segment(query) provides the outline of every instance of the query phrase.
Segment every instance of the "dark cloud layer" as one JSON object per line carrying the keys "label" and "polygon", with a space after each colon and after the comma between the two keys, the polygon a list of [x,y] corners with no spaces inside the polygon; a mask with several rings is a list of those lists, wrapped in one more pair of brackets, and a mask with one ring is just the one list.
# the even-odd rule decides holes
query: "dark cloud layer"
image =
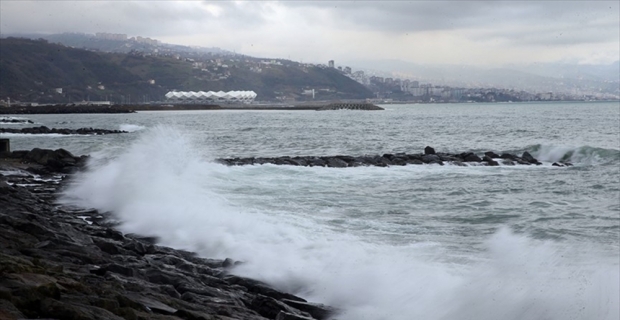
{"label": "dark cloud layer", "polygon": [[[475,30],[488,30],[482,34],[501,38],[534,43],[563,44],[567,42],[582,42],[587,43],[618,40],[619,32],[620,9],[617,1],[436,1],[383,1],[379,2],[369,1],[285,1],[286,6],[327,11],[331,17],[330,22],[336,27],[343,27],[359,30],[375,31],[379,30],[390,33],[411,33],[427,31]],[[573,38],[570,34],[579,34]]]}
{"label": "dark cloud layer", "polygon": [[[403,36],[411,36],[430,45],[434,37],[470,45],[470,50],[484,52],[486,46],[493,44],[518,49],[543,47],[561,49],[592,45],[606,48],[605,56],[617,56],[620,44],[620,1],[376,1],[249,1],[243,2],[221,1],[4,1],[0,2],[0,33],[112,32],[163,38],[173,42],[190,41],[194,44],[231,46],[237,43],[225,38],[228,34],[244,43],[265,43],[292,52],[309,43],[314,47],[325,46],[324,50],[334,49],[333,43],[346,43],[354,52],[368,47],[356,48],[350,37],[394,46],[394,53],[409,49],[396,42]],[[586,53],[574,51],[573,56]]]}

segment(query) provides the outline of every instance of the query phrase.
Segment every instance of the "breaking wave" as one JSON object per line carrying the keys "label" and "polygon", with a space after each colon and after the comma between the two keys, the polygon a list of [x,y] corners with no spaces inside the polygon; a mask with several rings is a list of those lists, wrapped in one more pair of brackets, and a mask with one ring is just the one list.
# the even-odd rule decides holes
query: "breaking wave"
{"label": "breaking wave", "polygon": [[526,148],[535,157],[540,161],[553,162],[561,161],[584,165],[598,165],[612,163],[618,163],[620,160],[620,150],[600,148],[588,146],[572,147],[568,146],[546,145],[537,144]]}
{"label": "breaking wave", "polygon": [[[220,185],[231,183],[228,177],[243,169],[216,164],[205,160],[191,136],[170,127],[159,126],[143,131],[139,139],[119,156],[108,161],[93,162],[88,171],[75,177],[74,182],[63,195],[61,202],[111,212],[120,222],[121,231],[158,236],[162,244],[195,251],[204,256],[216,258],[231,257],[244,262],[233,272],[265,281],[279,288],[342,309],[338,319],[426,319],[433,320],[466,319],[493,320],[549,319],[616,320],[619,316],[619,276],[617,263],[601,262],[597,250],[574,250],[571,245],[534,240],[503,227],[487,239],[478,254],[473,253],[468,262],[445,262],[451,251],[437,243],[420,243],[398,246],[375,242],[346,232],[336,231],[305,215],[275,212],[253,207],[238,207],[216,191]],[[537,147],[538,156],[550,161],[559,160],[569,152],[552,152],[542,147]],[[254,170],[272,170],[270,166],[256,166]],[[588,154],[609,152],[591,148]],[[573,150],[570,156],[571,161],[580,152]]]}
{"label": "breaking wave", "polygon": [[134,132],[142,130],[146,128],[145,126],[133,124],[122,124],[119,126],[119,130],[129,132]]}

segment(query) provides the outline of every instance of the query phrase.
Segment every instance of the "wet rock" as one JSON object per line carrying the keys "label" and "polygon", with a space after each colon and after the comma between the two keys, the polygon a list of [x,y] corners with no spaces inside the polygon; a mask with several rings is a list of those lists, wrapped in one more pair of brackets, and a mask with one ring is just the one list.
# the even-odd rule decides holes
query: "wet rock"
{"label": "wet rock", "polygon": [[275,320],[313,320],[313,318],[303,316],[286,312],[284,311],[280,311],[276,317]]}
{"label": "wet rock", "polygon": [[250,308],[255,311],[259,314],[267,318],[271,319],[275,319],[279,313],[283,311],[291,314],[305,316],[309,316],[309,314],[302,312],[282,302],[270,297],[264,296],[259,294],[251,301]]}
{"label": "wet rock", "polygon": [[491,151],[487,151],[489,152],[485,152],[485,156],[486,156],[492,159],[496,159],[501,158],[501,156]]}
{"label": "wet rock", "polygon": [[128,133],[125,131],[116,130],[98,129],[89,128],[71,129],[64,129],[53,128],[51,129],[45,126],[39,126],[41,127],[21,128],[0,128],[0,133],[11,133],[34,134],[57,134],[68,135],[72,134],[89,135],[98,135],[111,134]]}
{"label": "wet rock", "polygon": [[465,153],[467,154],[463,154],[462,157],[465,162],[482,162],[482,159],[475,154],[473,153]]}
{"label": "wet rock", "polygon": [[265,284],[259,281],[247,278],[236,276],[231,275],[224,278],[228,283],[232,284],[236,284],[247,288],[248,292],[260,294],[266,296],[271,297],[277,300],[287,299],[295,301],[308,302],[300,297],[295,296],[291,294],[280,292],[271,288]]}
{"label": "wet rock", "polygon": [[494,160],[490,157],[486,155],[485,155],[482,160],[482,161],[487,163],[490,166],[499,166],[499,164],[498,162]]}
{"label": "wet rock", "polygon": [[524,152],[521,158],[526,161],[533,164],[541,164],[538,160],[533,157],[528,151]]}
{"label": "wet rock", "polygon": [[15,320],[19,319],[23,319],[25,318],[24,314],[19,311],[9,300],[0,299],[0,319]]}
{"label": "wet rock", "polygon": [[425,163],[437,162],[441,161],[441,159],[438,155],[434,154],[427,154],[422,157],[422,161]]}
{"label": "wet rock", "polygon": [[345,167],[372,166],[380,166],[378,167],[430,164],[436,164],[443,165],[447,163],[458,165],[463,165],[464,162],[476,162],[485,164],[491,166],[498,166],[499,162],[494,159],[500,159],[521,165],[541,164],[528,153],[524,153],[524,158],[508,153],[503,153],[500,155],[491,151],[487,151],[482,158],[472,152],[466,152],[458,154],[440,153],[436,153],[432,147],[427,146],[424,153],[418,154],[395,153],[397,154],[386,153],[382,155],[350,156],[341,155],[335,156],[311,157],[313,156],[301,157],[297,156],[292,158],[287,156],[274,158],[246,158],[216,159],[217,162],[228,165],[261,164],[269,163],[283,165],[306,166],[323,166],[344,168]]}
{"label": "wet rock", "polygon": [[327,161],[327,165],[328,167],[343,168],[348,166],[347,162],[344,161],[338,158],[329,158]]}
{"label": "wet rock", "polygon": [[[0,175],[0,275],[0,318],[79,319],[231,319],[264,320],[254,309],[259,309],[273,319],[282,311],[302,317],[311,316],[291,305],[292,301],[306,301],[289,293],[278,291],[259,281],[228,275],[225,267],[232,268],[240,262],[230,259],[226,261],[202,258],[191,252],[156,245],[157,239],[124,234],[112,229],[99,212],[58,206],[50,195],[36,191],[41,186],[29,177],[9,178]],[[42,173],[50,177],[46,167],[38,165]],[[7,184],[16,180],[28,187]],[[34,151],[42,157],[49,156],[47,152]],[[340,161],[353,160],[343,156],[337,156]],[[52,192],[62,185],[50,185]],[[76,218],[80,215],[89,222]]]}
{"label": "wet rock", "polygon": [[296,301],[287,299],[282,299],[283,302],[301,311],[306,312],[314,318],[318,320],[324,320],[336,314],[336,310],[330,307],[320,304]]}
{"label": "wet rock", "polygon": [[426,146],[424,150],[424,154],[429,155],[433,154],[434,155],[436,153],[434,148],[430,147],[431,146]]}

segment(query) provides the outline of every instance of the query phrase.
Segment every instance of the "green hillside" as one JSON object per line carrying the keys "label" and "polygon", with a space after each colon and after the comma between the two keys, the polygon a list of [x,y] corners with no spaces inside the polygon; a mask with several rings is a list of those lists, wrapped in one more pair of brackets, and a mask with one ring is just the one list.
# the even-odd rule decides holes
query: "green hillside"
{"label": "green hillside", "polygon": [[[303,90],[315,89],[317,99],[361,99],[373,96],[368,89],[334,69],[302,64],[285,60],[271,61],[267,63],[260,59],[240,56],[210,56],[203,59],[183,59],[171,54],[164,55],[105,53],[77,49],[49,43],[44,40],[30,40],[18,38],[0,38],[0,99],[10,98],[14,101],[45,102],[68,102],[86,100],[108,100],[120,102],[162,101],[166,92],[173,90],[186,91],[254,90],[258,95],[257,100],[310,100],[311,96],[302,94]],[[57,92],[56,88],[62,88],[62,93]]]}

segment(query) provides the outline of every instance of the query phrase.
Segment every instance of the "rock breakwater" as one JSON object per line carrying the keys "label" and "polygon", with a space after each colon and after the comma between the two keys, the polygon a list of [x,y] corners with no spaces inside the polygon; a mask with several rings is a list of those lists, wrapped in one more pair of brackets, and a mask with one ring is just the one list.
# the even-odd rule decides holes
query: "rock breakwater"
{"label": "rock breakwater", "polygon": [[57,105],[34,106],[13,106],[0,109],[0,114],[58,114],[91,113],[95,114],[124,113],[134,113],[135,109],[130,106],[118,105],[106,105],[102,106],[94,105],[85,105],[63,104],[55,104]]}
{"label": "rock breakwater", "polygon": [[127,133],[127,131],[102,129],[90,128],[68,129],[64,128],[49,128],[45,126],[39,126],[41,127],[21,128],[0,128],[0,133],[42,134],[56,134],[69,135],[73,134],[82,135],[97,135],[112,134]]}
{"label": "rock breakwater", "polygon": [[243,319],[253,320],[274,319],[282,320],[327,319],[335,313],[333,309],[306,301],[294,295],[278,291],[259,281],[233,275],[229,272],[239,263],[230,259],[218,260],[199,257],[193,253],[157,245],[155,238],[123,233],[115,230],[108,214],[58,205],[54,200],[67,177],[54,161],[83,165],[85,157],[76,157],[63,150],[34,149],[29,151],[16,151],[0,155],[0,280],[0,319],[46,318],[53,319]]}
{"label": "rock breakwater", "polygon": [[[217,159],[218,162],[227,165],[247,165],[268,164],[301,166],[338,167],[336,168],[367,166],[379,166],[379,167],[412,165],[435,164],[441,165],[450,164],[463,166],[472,165],[479,165],[494,166],[505,165],[509,166],[516,165],[539,165],[543,164],[526,151],[520,156],[509,153],[502,153],[501,155],[491,151],[485,152],[482,156],[471,152],[465,152],[456,154],[452,153],[436,153],[433,147],[427,146],[423,153],[416,154],[398,153],[392,154],[357,156],[348,156],[344,155],[330,156],[299,156],[231,158]],[[567,162],[555,162],[552,166],[572,166]]]}
{"label": "rock breakwater", "polygon": [[317,111],[338,110],[364,110],[368,111],[379,110],[383,110],[385,109],[373,104],[367,103],[354,103],[338,102],[336,103],[332,103],[318,108]]}
{"label": "rock breakwater", "polygon": [[21,124],[33,124],[34,122],[30,120],[26,119],[9,117],[0,117],[0,123],[4,123]]}

